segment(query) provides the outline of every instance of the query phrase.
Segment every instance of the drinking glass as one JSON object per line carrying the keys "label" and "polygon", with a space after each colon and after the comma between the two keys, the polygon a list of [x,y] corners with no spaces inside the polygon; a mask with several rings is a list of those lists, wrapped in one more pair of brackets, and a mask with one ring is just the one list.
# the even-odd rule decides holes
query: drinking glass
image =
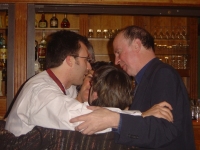
{"label": "drinking glass", "polygon": [[154,39],[157,39],[158,37],[157,30],[157,26],[156,28],[155,26],[153,35]]}
{"label": "drinking glass", "polygon": [[195,117],[197,121],[200,120],[200,103],[197,99],[195,107]]}
{"label": "drinking glass", "polygon": [[167,26],[166,28],[165,37],[166,39],[170,39],[170,34]]}
{"label": "drinking glass", "polygon": [[180,31],[179,27],[177,27],[177,29],[175,37],[176,39],[180,39],[181,38]]}
{"label": "drinking glass", "polygon": [[175,31],[173,26],[171,33],[171,38],[174,39],[175,39]]}
{"label": "drinking glass", "polygon": [[187,28],[183,26],[182,29],[181,34],[184,40],[185,39],[186,39],[187,34],[186,29]]}
{"label": "drinking glass", "polygon": [[195,115],[195,106],[194,99],[191,99],[190,102],[190,107],[192,120],[196,120]]}
{"label": "drinking glass", "polygon": [[161,26],[159,34],[159,38],[162,39],[164,38],[164,34],[162,28]]}

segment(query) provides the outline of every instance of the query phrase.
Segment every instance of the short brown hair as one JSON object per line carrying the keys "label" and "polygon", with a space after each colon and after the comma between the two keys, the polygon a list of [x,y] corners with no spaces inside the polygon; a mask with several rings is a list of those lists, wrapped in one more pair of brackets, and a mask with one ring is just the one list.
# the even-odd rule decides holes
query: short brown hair
{"label": "short brown hair", "polygon": [[133,92],[131,80],[130,78],[123,70],[112,65],[107,65],[101,67],[95,71],[91,83],[92,81],[93,91],[97,92],[98,98],[91,103],[91,105],[95,106],[108,107],[116,107],[122,109],[122,110],[129,106],[132,102],[133,96]]}

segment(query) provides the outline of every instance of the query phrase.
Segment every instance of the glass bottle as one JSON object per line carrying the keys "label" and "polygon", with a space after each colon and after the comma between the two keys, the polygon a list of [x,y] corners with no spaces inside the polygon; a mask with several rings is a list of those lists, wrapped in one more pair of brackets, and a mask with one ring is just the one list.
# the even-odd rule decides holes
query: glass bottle
{"label": "glass bottle", "polygon": [[45,33],[43,30],[42,37],[42,38],[38,47],[38,61],[40,64],[40,71],[42,71],[46,69],[46,62],[45,58],[46,54],[46,44]]}
{"label": "glass bottle", "polygon": [[1,85],[2,95],[5,96],[6,94],[7,80],[7,49],[6,45],[3,45],[3,48],[2,46],[0,50],[1,52],[0,60],[1,64],[1,70],[2,76]]}
{"label": "glass bottle", "polygon": [[6,11],[5,20],[5,27],[8,27],[8,11]]}
{"label": "glass bottle", "polygon": [[58,28],[58,20],[55,13],[54,13],[51,19],[50,20],[50,27],[53,28]]}
{"label": "glass bottle", "polygon": [[42,12],[41,18],[39,22],[39,23],[38,27],[41,28],[47,28],[48,24],[48,23],[45,18],[45,14],[43,13]]}
{"label": "glass bottle", "polygon": [[61,23],[61,28],[70,28],[70,23],[67,18],[67,16],[68,15],[64,14],[64,18]]}
{"label": "glass bottle", "polygon": [[5,44],[5,40],[3,36],[3,33],[0,33],[0,48],[4,48],[3,47]]}

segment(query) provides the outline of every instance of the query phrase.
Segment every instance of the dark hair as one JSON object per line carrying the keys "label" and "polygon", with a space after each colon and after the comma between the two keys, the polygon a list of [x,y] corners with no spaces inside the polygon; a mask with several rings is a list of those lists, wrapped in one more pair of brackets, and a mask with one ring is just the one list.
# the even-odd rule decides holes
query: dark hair
{"label": "dark hair", "polygon": [[[92,70],[95,71],[102,66],[108,65],[112,65],[112,62],[100,61],[95,62],[91,63]],[[76,87],[78,93],[80,90],[82,85],[78,85]]]}
{"label": "dark hair", "polygon": [[140,27],[136,26],[132,25],[134,26],[130,26],[123,28],[124,29],[120,30],[120,34],[122,32],[125,38],[129,39],[131,43],[134,39],[140,39],[143,46],[148,49],[151,48],[152,48],[154,52],[154,39],[152,35],[146,30]]}
{"label": "dark hair", "polygon": [[77,55],[80,48],[80,42],[81,42],[86,45],[87,48],[89,42],[86,37],[84,37],[72,31],[65,30],[61,30],[50,34],[47,38],[47,46],[46,61],[47,69],[50,68],[52,68],[60,66],[66,57],[70,55]]}
{"label": "dark hair", "polygon": [[101,67],[95,71],[93,77],[91,81],[93,87],[93,91],[97,92],[98,97],[96,100],[92,101],[90,105],[96,106],[107,107],[116,107],[122,109],[124,109],[129,106],[132,102],[133,97],[133,93],[132,84],[130,78],[123,70],[116,67],[112,65],[107,65]]}
{"label": "dark hair", "polygon": [[95,53],[92,45],[89,41],[88,44],[89,45],[86,45],[88,49],[88,51],[90,58],[90,63],[94,63],[96,61],[95,57]]}

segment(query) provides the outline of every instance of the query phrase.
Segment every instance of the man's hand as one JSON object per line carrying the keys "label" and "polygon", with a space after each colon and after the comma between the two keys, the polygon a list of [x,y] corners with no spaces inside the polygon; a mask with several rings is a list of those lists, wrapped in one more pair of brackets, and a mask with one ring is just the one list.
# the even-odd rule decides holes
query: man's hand
{"label": "man's hand", "polygon": [[170,104],[164,101],[165,102],[162,102],[153,106],[153,107],[146,111],[142,113],[142,116],[145,117],[150,116],[154,116],[158,118],[163,118],[169,121],[169,122],[173,122],[173,116],[171,112],[172,108]]}
{"label": "man's hand", "polygon": [[75,128],[75,130],[80,132],[84,134],[90,135],[95,133],[99,131],[101,131],[107,128],[117,128],[119,123],[120,117],[119,113],[114,112],[104,108],[92,106],[88,106],[88,109],[90,109],[94,111],[90,113],[85,115],[79,116],[70,120],[71,124],[72,123],[80,121],[83,121],[83,123],[82,123]]}

